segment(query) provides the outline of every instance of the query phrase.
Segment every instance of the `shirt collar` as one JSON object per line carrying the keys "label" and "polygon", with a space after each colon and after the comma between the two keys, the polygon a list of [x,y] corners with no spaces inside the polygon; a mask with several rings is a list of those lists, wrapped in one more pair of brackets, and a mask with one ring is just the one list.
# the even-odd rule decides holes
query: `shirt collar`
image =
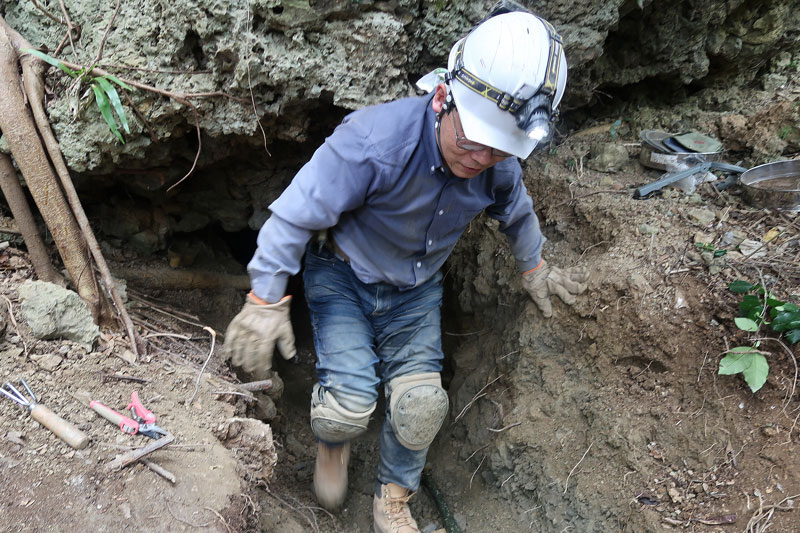
{"label": "shirt collar", "polygon": [[428,160],[433,168],[440,170],[448,175],[448,170],[444,166],[440,150],[436,141],[436,131],[435,127],[436,117],[436,112],[433,111],[431,104],[435,91],[429,95],[425,111],[425,115],[422,138],[422,143]]}

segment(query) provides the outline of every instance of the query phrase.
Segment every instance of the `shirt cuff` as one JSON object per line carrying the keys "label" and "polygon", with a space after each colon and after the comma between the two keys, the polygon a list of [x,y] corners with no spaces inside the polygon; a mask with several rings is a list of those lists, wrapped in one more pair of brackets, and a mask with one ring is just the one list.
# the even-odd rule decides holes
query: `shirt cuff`
{"label": "shirt cuff", "polygon": [[518,268],[520,273],[525,273],[532,270],[537,268],[542,263],[543,259],[540,255],[535,257],[528,261],[517,261]]}
{"label": "shirt cuff", "polygon": [[273,276],[264,276],[259,279],[255,279],[251,278],[251,286],[254,294],[260,299],[270,303],[277,303],[284,297],[288,283],[289,274],[277,274]]}

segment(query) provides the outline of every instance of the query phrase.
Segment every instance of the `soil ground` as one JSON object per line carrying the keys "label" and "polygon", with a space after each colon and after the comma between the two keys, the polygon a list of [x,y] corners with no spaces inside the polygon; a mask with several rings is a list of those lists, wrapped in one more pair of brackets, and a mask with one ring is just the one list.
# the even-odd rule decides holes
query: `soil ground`
{"label": "soil ground", "polygon": [[[450,416],[429,454],[430,473],[463,531],[800,531],[800,513],[794,509],[800,478],[794,452],[798,442],[797,347],[764,340],[771,370],[766,385],[754,395],[739,376],[718,376],[717,368],[726,348],[746,343],[749,338],[735,327],[736,297],[726,286],[736,278],[763,282],[780,298],[797,302],[800,220],[792,213],[763,211],[746,204],[737,188],[722,194],[705,184],[691,195],[672,189],[648,200],[632,200],[632,189],[661,175],[640,165],[635,134],[621,132],[617,138],[603,130],[570,136],[555,151],[530,161],[525,179],[549,239],[544,252],[554,265],[585,264],[594,272],[588,291],[572,309],[557,303],[554,318],[546,322],[522,294],[501,239],[488,220],[480,218],[462,240],[448,267],[444,330],[448,363],[445,379],[451,398]],[[86,431],[93,439],[86,450],[71,450],[9,400],[0,400],[0,506],[4,531],[178,530],[371,532],[371,504],[381,415],[374,418],[369,433],[355,442],[350,470],[350,492],[342,511],[331,515],[316,506],[311,489],[315,446],[308,422],[308,397],[314,381],[312,341],[299,298],[294,309],[300,364],[275,363],[286,387],[273,414],[270,401],[216,392],[238,391],[217,339],[201,380],[197,379],[213,345],[206,324],[220,333],[242,302],[238,291],[157,291],[131,286],[131,311],[149,348],[136,364],[125,360],[125,338],[108,332],[92,350],[61,340],[34,340],[20,313],[16,287],[33,275],[25,253],[11,246],[0,254],[0,303],[12,314],[0,343],[0,377],[5,382],[25,378],[42,402]],[[138,462],[111,474],[103,468],[115,455],[149,443],[147,438],[123,434],[82,404],[82,391],[122,412],[135,389],[177,441],[150,457],[177,476],[174,486]],[[272,470],[272,436],[266,428],[256,451],[225,424],[233,417],[270,415],[278,461]],[[593,143],[623,145],[631,156],[616,173],[589,169]],[[761,259],[745,258],[723,239],[734,229],[759,242],[775,227],[779,230]],[[421,489],[411,507],[424,532],[443,528],[443,519],[429,493]],[[64,360],[50,371],[37,364],[41,354],[58,354]],[[704,258],[697,243],[729,251],[722,259]],[[758,134],[755,128],[743,127],[743,146]],[[713,215],[703,223],[701,209]]]}

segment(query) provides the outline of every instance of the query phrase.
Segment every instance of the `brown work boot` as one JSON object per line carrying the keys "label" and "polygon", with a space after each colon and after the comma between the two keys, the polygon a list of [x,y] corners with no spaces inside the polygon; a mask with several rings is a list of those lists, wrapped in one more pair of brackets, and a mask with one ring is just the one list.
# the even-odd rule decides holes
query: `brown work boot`
{"label": "brown work boot", "polygon": [[420,533],[416,522],[411,515],[408,502],[414,494],[407,489],[393,483],[381,484],[381,497],[375,496],[373,505],[374,521],[374,533]]}
{"label": "brown work boot", "polygon": [[315,466],[313,486],[316,497],[321,506],[331,511],[336,510],[343,502],[347,494],[348,478],[348,467],[350,452],[350,443],[345,443],[341,445],[328,445],[319,441]]}

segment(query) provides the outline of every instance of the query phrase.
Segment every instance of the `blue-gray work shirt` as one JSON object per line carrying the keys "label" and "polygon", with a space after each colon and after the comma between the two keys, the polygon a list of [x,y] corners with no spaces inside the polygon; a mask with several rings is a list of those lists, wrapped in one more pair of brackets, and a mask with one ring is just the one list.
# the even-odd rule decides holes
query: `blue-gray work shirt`
{"label": "blue-gray work shirt", "polygon": [[298,273],[303,252],[314,231],[329,228],[336,243],[349,258],[354,273],[365,283],[386,282],[402,289],[415,287],[425,282],[441,267],[470,221],[483,211],[500,223],[500,229],[507,237],[521,273],[540,264],[543,238],[531,201],[521,180],[521,167],[516,158],[508,158],[475,177],[467,179],[455,177],[445,168],[435,138],[435,112],[431,109],[432,93],[426,96],[409,98],[362,109],[348,115],[301,169],[278,199],[269,206],[272,214],[262,227],[257,238],[258,249],[248,265],[252,288],[258,297],[274,303],[284,296],[289,276]]}

